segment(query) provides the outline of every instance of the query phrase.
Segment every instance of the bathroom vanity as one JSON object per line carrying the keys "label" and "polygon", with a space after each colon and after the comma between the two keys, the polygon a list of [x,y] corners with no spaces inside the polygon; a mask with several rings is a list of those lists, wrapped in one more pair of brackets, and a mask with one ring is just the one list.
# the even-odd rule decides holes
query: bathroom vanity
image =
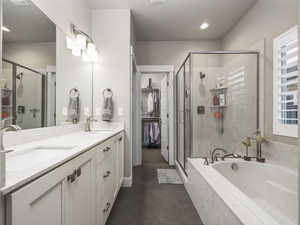
{"label": "bathroom vanity", "polygon": [[16,146],[15,151],[7,155],[6,185],[1,190],[4,196],[5,202],[6,225],[38,225],[42,224],[49,225],[58,225],[62,224],[71,225],[101,225],[105,223],[119,191],[123,180],[124,168],[124,134],[123,129],[117,129],[110,131],[95,131],[89,132],[79,131],[60,136]]}

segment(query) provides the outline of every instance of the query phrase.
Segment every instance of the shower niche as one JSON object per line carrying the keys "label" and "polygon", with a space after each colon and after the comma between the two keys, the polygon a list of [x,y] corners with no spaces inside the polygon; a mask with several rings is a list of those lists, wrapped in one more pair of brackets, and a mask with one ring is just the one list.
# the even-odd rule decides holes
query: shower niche
{"label": "shower niche", "polygon": [[227,87],[219,87],[211,89],[210,90],[210,91],[212,99],[212,105],[209,107],[215,119],[216,125],[216,130],[218,134],[223,135],[224,133],[224,121],[227,107],[226,102]]}

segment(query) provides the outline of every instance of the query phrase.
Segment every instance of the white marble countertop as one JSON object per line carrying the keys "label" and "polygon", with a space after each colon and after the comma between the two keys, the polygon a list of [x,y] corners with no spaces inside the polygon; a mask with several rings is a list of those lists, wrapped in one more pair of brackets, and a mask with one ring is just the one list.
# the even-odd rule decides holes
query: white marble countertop
{"label": "white marble countertop", "polygon": [[[6,158],[6,185],[0,190],[3,195],[10,193],[28,183],[43,175],[66,162],[87,151],[99,144],[123,131],[123,128],[115,128],[115,129],[103,131],[102,130],[89,132],[79,131],[60,136],[53,137],[25,144],[19,145],[13,147],[14,152],[7,153]],[[39,151],[31,150],[38,146],[64,146],[69,147],[72,149],[64,150],[55,150]]]}

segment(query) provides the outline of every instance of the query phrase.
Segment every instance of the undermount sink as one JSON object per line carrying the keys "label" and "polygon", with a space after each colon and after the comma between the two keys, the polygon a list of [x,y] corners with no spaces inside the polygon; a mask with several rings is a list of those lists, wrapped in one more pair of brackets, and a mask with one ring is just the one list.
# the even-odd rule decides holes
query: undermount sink
{"label": "undermount sink", "polygon": [[34,146],[33,150],[41,150],[46,151],[59,150],[63,151],[66,150],[70,150],[76,147],[77,146],[67,145],[39,145],[35,147]]}
{"label": "undermount sink", "polygon": [[[63,154],[66,154],[68,150],[69,151],[75,148],[77,146],[67,145],[54,145],[48,144],[50,145],[44,144],[46,145],[37,145],[33,147],[19,151],[15,151],[10,154],[7,154],[7,171],[15,171],[15,172],[19,170],[19,167],[16,165],[23,165],[21,170],[27,169],[31,169],[35,167],[37,165],[42,165],[50,161],[54,160],[58,158]],[[27,162],[34,161],[34,164],[30,163]]]}

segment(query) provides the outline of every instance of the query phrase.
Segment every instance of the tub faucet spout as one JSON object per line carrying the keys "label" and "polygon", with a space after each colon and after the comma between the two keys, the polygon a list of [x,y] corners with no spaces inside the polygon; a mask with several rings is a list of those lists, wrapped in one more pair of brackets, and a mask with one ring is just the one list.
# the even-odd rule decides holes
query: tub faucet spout
{"label": "tub faucet spout", "polygon": [[233,153],[227,153],[229,154],[225,154],[222,158],[223,162],[226,158],[235,158],[236,159],[241,158],[241,155]]}
{"label": "tub faucet spout", "polygon": [[211,163],[215,163],[213,162],[217,161],[217,157],[220,153],[218,152],[222,152],[224,154],[228,153],[227,152],[225,149],[221,148],[216,148],[212,151],[211,156]]}

